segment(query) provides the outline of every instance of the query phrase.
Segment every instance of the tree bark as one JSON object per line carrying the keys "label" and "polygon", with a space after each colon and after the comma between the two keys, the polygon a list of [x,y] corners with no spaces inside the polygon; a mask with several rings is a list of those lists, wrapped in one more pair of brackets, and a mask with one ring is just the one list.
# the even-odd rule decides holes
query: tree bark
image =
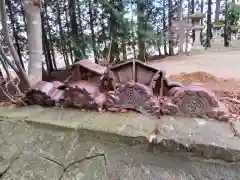
{"label": "tree bark", "polygon": [[[191,0],[191,14],[194,14],[195,12],[195,0]],[[192,33],[192,37],[194,43],[195,40],[195,31],[193,28]]]}
{"label": "tree bark", "polygon": [[[167,34],[166,28],[167,30],[166,23],[166,11],[164,7],[163,10],[163,30],[164,44],[164,55],[167,55],[167,41],[166,32]],[[163,7],[167,6],[166,5],[165,0],[163,0]]]}
{"label": "tree bark", "polygon": [[[7,65],[5,61],[1,55],[0,57],[0,61],[3,67],[3,69],[4,69],[7,76],[7,79],[10,79],[11,76],[9,70],[8,71]],[[3,76],[3,74],[1,75]],[[2,72],[1,71],[1,73],[2,73]],[[5,77],[3,77],[3,78],[4,78]]]}
{"label": "tree bark", "polygon": [[[201,13],[203,16],[204,4],[204,0],[201,0]],[[203,40],[203,30],[201,30],[201,37],[200,35],[201,42],[201,46],[203,43],[202,44]],[[205,18],[201,18],[201,24],[203,27],[203,19]]]}
{"label": "tree bark", "polygon": [[181,21],[183,17],[183,3],[184,1],[183,0],[179,0],[178,13],[178,20]]}
{"label": "tree bark", "polygon": [[[73,52],[71,44],[71,41],[69,39],[69,37],[67,42],[70,54],[71,64],[73,64],[74,63],[73,58]],[[67,34],[70,35],[70,30],[68,20],[68,11],[67,7],[64,8],[65,12],[65,17],[67,29]]]}
{"label": "tree bark", "polygon": [[144,32],[145,28],[145,22],[146,24],[144,16],[145,5],[145,1],[143,0],[138,0],[137,5],[137,14],[138,30],[137,32],[138,36],[138,42],[139,56],[139,60],[141,61],[145,61],[145,42],[144,44],[145,38]]}
{"label": "tree bark", "polygon": [[44,18],[44,22],[47,28],[46,34],[49,40],[48,42],[49,42],[50,49],[52,57],[52,63],[55,71],[56,69],[57,71],[57,65],[55,57],[54,49],[52,41],[51,28],[49,24],[49,20],[47,10],[47,2],[48,1],[44,0],[44,3],[43,4],[45,12],[44,13],[45,16],[43,16]]}
{"label": "tree bark", "polygon": [[215,15],[215,22],[219,21],[220,11],[220,1],[222,0],[216,0],[216,4]]}
{"label": "tree bark", "polygon": [[211,19],[211,15],[212,9],[211,11],[212,0],[208,0],[208,4],[207,19],[207,38],[206,47],[211,47],[211,42],[212,30]]}
{"label": "tree bark", "polygon": [[91,32],[92,46],[94,55],[95,63],[98,63],[98,59],[96,47],[96,42],[94,28],[94,24],[96,16],[93,15],[93,11],[92,0],[88,0],[89,4],[88,5],[89,10],[90,26]]}
{"label": "tree bark", "polygon": [[49,41],[47,37],[46,30],[44,22],[46,21],[44,21],[44,17],[43,13],[41,13],[42,23],[42,35],[43,47],[45,58],[47,68],[48,72],[48,76],[50,76],[52,71],[53,71],[54,68],[53,67],[52,59],[50,50]]}
{"label": "tree bark", "polygon": [[8,0],[7,3],[8,3],[9,15],[13,32],[13,34],[15,41],[16,48],[19,58],[20,62],[23,67],[23,69],[25,69],[24,64],[22,58],[21,50],[19,42],[19,37],[17,33],[18,32],[16,28],[15,29],[15,24],[17,27],[17,25],[19,26],[17,21],[16,23],[12,10],[12,5],[10,0]]}
{"label": "tree bark", "polygon": [[25,11],[27,23],[28,44],[29,58],[28,72],[31,85],[33,85],[38,82],[42,80],[42,53],[43,55],[42,48],[42,27],[41,22],[40,5],[32,3],[28,1],[25,1]]}
{"label": "tree bark", "polygon": [[13,64],[9,58],[8,60],[8,58],[4,52],[3,47],[2,49],[2,45],[0,45],[0,56],[2,56],[3,60],[13,69],[15,73],[19,75],[20,74],[18,69],[17,68],[14,63]]}
{"label": "tree bark", "polygon": [[66,44],[64,36],[64,33],[62,27],[62,23],[60,15],[61,15],[60,12],[59,0],[57,0],[57,19],[59,27],[60,35],[60,44],[63,54],[66,67],[67,66],[71,65],[69,63],[69,61],[68,56],[65,45]]}
{"label": "tree bark", "polygon": [[74,41],[75,45],[76,46],[73,46],[74,53],[75,59],[75,61],[78,61],[79,59],[83,59],[83,55],[82,54],[79,50],[80,48],[76,47],[79,46],[79,41],[77,24],[76,9],[76,0],[68,0],[69,11],[71,24],[71,40]]}
{"label": "tree bark", "polygon": [[24,70],[20,62],[19,56],[18,55],[15,49],[11,38],[8,30],[7,19],[5,4],[5,0],[1,0],[0,3],[0,10],[2,21],[2,26],[4,33],[4,38],[7,43],[14,60],[17,67],[19,71],[20,77],[25,82],[27,87],[30,87],[30,82],[26,72]]}
{"label": "tree bark", "polygon": [[228,17],[229,19],[228,14],[228,2],[229,1],[225,0],[225,19],[224,34],[224,45],[225,47],[229,47],[229,43],[230,45],[229,40],[229,28]]}
{"label": "tree bark", "polygon": [[[136,58],[136,50],[135,45],[136,45],[135,41],[134,30],[134,25],[133,14],[132,12],[131,21],[131,33],[132,41],[131,45],[133,50],[133,56],[135,60]],[[133,13],[133,6],[134,0],[131,0],[131,10]]]}
{"label": "tree bark", "polygon": [[168,14],[168,18],[169,24],[168,22],[169,28],[169,55],[172,56],[174,55],[173,50],[173,44],[172,29],[171,31],[172,27],[172,19],[173,15],[172,8],[172,0],[168,0],[169,9]]}

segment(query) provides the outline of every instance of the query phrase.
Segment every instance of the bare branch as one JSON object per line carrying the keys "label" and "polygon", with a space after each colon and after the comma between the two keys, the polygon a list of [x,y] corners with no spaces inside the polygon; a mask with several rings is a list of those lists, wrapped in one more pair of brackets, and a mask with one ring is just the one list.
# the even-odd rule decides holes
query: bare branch
{"label": "bare branch", "polygon": [[7,22],[7,17],[5,4],[5,0],[1,0],[0,3],[0,10],[2,21],[2,26],[4,34],[4,38],[7,43],[14,60],[19,71],[22,76],[22,77],[26,83],[27,86],[30,87],[30,83],[26,72],[24,70],[20,62],[19,56],[18,55],[15,49],[11,38],[9,32]]}
{"label": "bare branch", "polygon": [[7,90],[6,92],[3,87],[0,86],[0,88],[6,97],[13,103],[17,103],[17,101],[15,101],[12,95],[8,93],[7,94]]}
{"label": "bare branch", "polygon": [[7,79],[10,79],[10,74],[8,69],[6,65],[6,63],[2,57],[1,55],[0,57],[0,61],[6,73],[7,77]]}
{"label": "bare branch", "polygon": [[1,43],[0,45],[0,54],[5,62],[7,62],[7,65],[8,63],[10,67],[18,74],[19,74],[19,72],[17,68],[15,67],[14,62],[13,64],[9,58],[8,58],[4,52]]}
{"label": "bare branch", "polygon": [[[13,78],[10,76],[9,75],[9,79],[7,81],[3,79],[2,83],[1,81],[0,89],[4,94],[12,103],[20,105],[25,105],[27,104],[23,101],[24,95],[21,91],[19,87],[20,82],[20,78],[19,77]],[[13,87],[15,91],[16,94],[11,94],[11,93],[9,86],[9,85]]]}

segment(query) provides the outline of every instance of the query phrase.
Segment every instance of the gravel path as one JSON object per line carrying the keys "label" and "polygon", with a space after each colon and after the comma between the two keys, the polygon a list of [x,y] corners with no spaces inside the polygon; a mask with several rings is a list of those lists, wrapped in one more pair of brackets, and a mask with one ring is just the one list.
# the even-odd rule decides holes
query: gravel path
{"label": "gravel path", "polygon": [[153,66],[157,68],[165,70],[167,74],[167,76],[175,74],[179,74],[185,72],[189,73],[187,72],[204,71],[210,73],[218,77],[225,78],[232,78],[239,79],[240,81],[240,51],[230,51],[226,52],[207,52],[201,55],[183,56],[180,57],[178,56],[166,58],[165,60],[161,61],[156,61],[149,63]]}

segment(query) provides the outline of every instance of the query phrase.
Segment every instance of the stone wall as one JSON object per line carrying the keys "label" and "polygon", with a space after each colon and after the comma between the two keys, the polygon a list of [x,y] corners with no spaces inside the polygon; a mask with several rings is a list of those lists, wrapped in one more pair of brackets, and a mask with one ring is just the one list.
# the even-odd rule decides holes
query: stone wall
{"label": "stone wall", "polygon": [[[87,112],[69,111],[58,109],[45,109],[37,107],[33,108],[9,109],[0,109],[1,118],[0,123],[0,180],[34,180],[38,179],[45,180],[73,180],[77,179],[90,180],[104,180],[127,179],[131,180],[142,179],[164,180],[177,178],[186,180],[199,179],[227,179],[236,180],[240,177],[238,164],[222,162],[197,158],[196,155],[203,155],[212,158],[219,154],[219,158],[226,156],[226,160],[230,160],[235,157],[237,161],[238,144],[236,138],[232,137],[230,131],[223,132],[226,126],[222,124],[215,126],[211,133],[212,137],[207,138],[208,136],[203,129],[209,130],[211,123],[194,119],[186,127],[186,119],[179,119],[178,124],[172,116],[167,121],[161,120],[162,125],[160,129],[162,134],[157,136],[158,145],[148,144],[148,136],[157,123],[148,117],[133,113],[129,113],[118,115],[106,113],[100,114]],[[187,146],[193,146],[192,140],[196,141],[195,157],[192,152],[187,152]],[[209,148],[206,143],[210,144],[212,141],[212,148]],[[200,127],[196,128],[196,121]],[[189,141],[187,142],[186,136],[189,137]],[[224,151],[224,146],[228,146]],[[191,147],[189,150],[194,151]]]}

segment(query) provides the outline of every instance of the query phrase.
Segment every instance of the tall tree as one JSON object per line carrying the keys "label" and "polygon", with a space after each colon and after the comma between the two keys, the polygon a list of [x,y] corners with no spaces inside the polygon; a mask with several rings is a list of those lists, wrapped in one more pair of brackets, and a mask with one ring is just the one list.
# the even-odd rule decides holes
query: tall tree
{"label": "tall tree", "polygon": [[172,56],[174,55],[173,48],[173,41],[172,32],[172,28],[173,12],[173,7],[172,0],[168,0],[168,25],[169,25],[168,29],[169,33],[169,38],[168,36],[169,40],[169,55]]}
{"label": "tall tree", "polygon": [[162,2],[163,4],[162,5],[163,9],[162,7],[163,13],[163,18],[162,22],[163,20],[163,25],[164,39],[164,55],[168,54],[167,53],[167,40],[166,36],[167,32],[166,17],[166,8],[164,8],[166,5],[166,0],[163,0]]}
{"label": "tall tree", "polygon": [[63,30],[62,22],[61,17],[61,13],[60,13],[62,9],[61,10],[59,0],[56,1],[57,5],[57,19],[60,35],[60,48],[62,52],[63,58],[64,56],[65,65],[68,66],[70,65],[68,57],[68,54],[66,50],[66,43]]}
{"label": "tall tree", "polygon": [[42,48],[42,31],[40,7],[40,1],[35,1],[31,2],[29,1],[25,1],[25,11],[27,22],[28,45],[29,57],[28,72],[31,85],[33,85],[38,82],[42,80],[42,53],[43,55]]}
{"label": "tall tree", "polygon": [[[93,4],[92,0],[88,0],[88,9],[89,17],[89,21],[91,32],[92,47],[94,55],[95,63],[98,63],[98,56],[96,46],[96,38],[94,29],[94,25],[96,20],[96,10],[93,6]],[[98,1],[94,0],[94,3],[98,3],[96,2]]]}
{"label": "tall tree", "polygon": [[215,14],[215,22],[219,21],[220,11],[220,4],[221,0],[216,0]]}
{"label": "tall tree", "polygon": [[[194,14],[195,12],[195,0],[191,0],[191,14]],[[194,43],[195,40],[195,31],[193,28],[192,33],[192,37]]]}
{"label": "tall tree", "polygon": [[70,17],[71,25],[71,42],[73,42],[73,45],[75,60],[76,61],[83,59],[83,56],[80,50],[78,42],[79,37],[78,36],[77,20],[76,11],[76,0],[68,0],[68,4]]}
{"label": "tall tree", "polygon": [[211,17],[212,15],[212,7],[211,9],[212,5],[212,0],[208,0],[208,4],[207,17],[207,36],[206,47],[211,47],[212,29]]}
{"label": "tall tree", "polygon": [[137,32],[138,36],[138,44],[139,54],[139,58],[141,61],[145,61],[145,40],[146,26],[145,9],[145,1],[143,0],[138,0],[137,3],[137,20],[138,28]]}
{"label": "tall tree", "polygon": [[[15,49],[10,35],[9,32],[7,21],[6,9],[5,4],[5,0],[1,0],[0,3],[0,10],[2,26],[4,34],[4,38],[7,43],[13,58],[18,70],[18,73],[22,79],[26,84],[29,88],[31,85],[26,72],[24,70],[20,62],[20,61],[19,57]],[[4,54],[2,53],[1,53],[2,55]],[[11,65],[11,63],[8,64]]]}
{"label": "tall tree", "polygon": [[9,0],[7,0],[7,3],[9,12],[9,16],[11,23],[12,30],[13,32],[13,36],[15,41],[15,45],[19,58],[20,62],[24,69],[24,64],[23,62],[21,50],[20,43],[20,39],[18,34],[19,30],[19,26],[18,19],[17,21],[15,16],[14,18],[13,9],[13,2]]}

